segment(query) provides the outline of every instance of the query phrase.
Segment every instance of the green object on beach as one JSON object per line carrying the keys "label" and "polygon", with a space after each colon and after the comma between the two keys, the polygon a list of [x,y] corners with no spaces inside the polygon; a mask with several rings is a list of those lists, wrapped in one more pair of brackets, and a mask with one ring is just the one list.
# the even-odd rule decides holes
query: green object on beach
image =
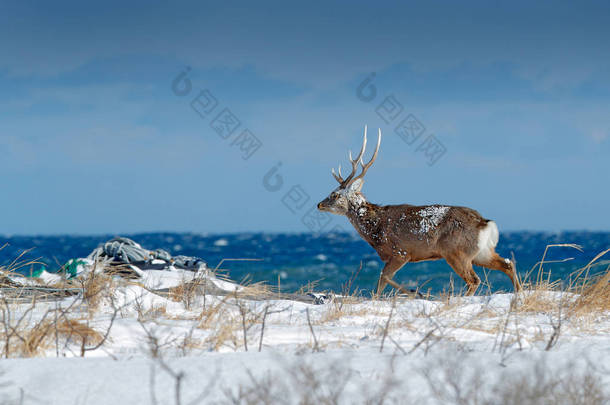
{"label": "green object on beach", "polygon": [[86,265],[86,262],[82,260],[78,259],[70,259],[64,266],[64,270],[68,279],[69,279],[73,278],[77,276],[78,268],[79,265]]}
{"label": "green object on beach", "polygon": [[[67,279],[72,279],[78,275],[78,267],[87,265],[86,261],[79,259],[69,259],[62,268],[54,272],[58,274],[64,272]],[[32,268],[27,276],[34,278],[39,278],[47,269],[45,265],[41,265],[39,268],[35,269]]]}
{"label": "green object on beach", "polygon": [[36,277],[34,278],[40,277],[40,276],[46,269],[47,268],[43,265],[36,270],[32,270],[29,276],[32,277]]}

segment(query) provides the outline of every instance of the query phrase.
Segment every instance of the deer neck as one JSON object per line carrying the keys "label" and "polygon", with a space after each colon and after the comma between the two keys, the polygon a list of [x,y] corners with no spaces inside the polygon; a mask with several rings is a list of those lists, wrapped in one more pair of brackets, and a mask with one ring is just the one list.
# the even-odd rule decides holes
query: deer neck
{"label": "deer neck", "polygon": [[359,195],[349,199],[348,211],[346,216],[358,232],[366,239],[378,226],[376,204],[371,203],[367,201],[361,193]]}

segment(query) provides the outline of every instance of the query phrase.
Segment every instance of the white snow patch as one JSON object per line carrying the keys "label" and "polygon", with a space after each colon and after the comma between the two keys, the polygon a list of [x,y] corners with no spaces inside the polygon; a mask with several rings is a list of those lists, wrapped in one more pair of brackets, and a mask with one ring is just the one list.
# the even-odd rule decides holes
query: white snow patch
{"label": "white snow patch", "polygon": [[428,206],[421,209],[417,212],[420,218],[419,228],[415,230],[415,233],[422,234],[426,234],[435,229],[439,224],[445,216],[450,207],[444,206]]}

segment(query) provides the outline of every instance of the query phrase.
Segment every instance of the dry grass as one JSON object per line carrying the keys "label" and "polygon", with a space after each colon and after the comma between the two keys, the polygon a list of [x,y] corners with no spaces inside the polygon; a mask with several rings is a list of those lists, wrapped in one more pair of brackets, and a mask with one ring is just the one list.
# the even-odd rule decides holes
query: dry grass
{"label": "dry grass", "polygon": [[172,319],[184,319],[177,316],[173,318],[168,315],[167,310],[167,304],[165,303],[161,303],[163,304],[158,304],[154,305],[146,312],[146,316],[148,316],[153,319],[159,318]]}
{"label": "dry grass", "polygon": [[605,273],[593,278],[586,288],[584,288],[578,299],[573,303],[572,310],[576,313],[598,311],[610,311],[610,268]]}
{"label": "dry grass", "polygon": [[214,304],[208,305],[200,312],[197,322],[196,327],[211,332],[205,339],[204,344],[214,351],[217,351],[228,343],[229,341],[234,348],[238,346],[238,339],[237,334],[240,328],[239,318],[233,309],[228,307],[227,302],[229,298],[225,297],[224,299]]}
{"label": "dry grass", "polygon": [[218,322],[231,316],[226,305],[227,297],[224,298],[224,299],[214,304],[207,305],[205,308],[203,308],[198,317],[199,322],[197,327],[204,329],[208,329],[214,326]]}
{"label": "dry grass", "polygon": [[244,287],[237,293],[237,297],[250,297],[257,298],[255,297],[266,298],[273,298],[277,295],[273,287],[263,282],[251,283],[246,280],[239,284]]}
{"label": "dry grass", "polygon": [[316,320],[315,324],[324,324],[333,322],[337,322],[343,318],[351,316],[362,316],[370,314],[377,312],[368,306],[361,306],[357,307],[351,303],[342,303],[334,302],[329,304],[327,310]]}
{"label": "dry grass", "polygon": [[204,339],[204,345],[216,352],[229,343],[231,348],[236,349],[239,347],[239,339],[238,334],[240,327],[238,320],[234,319],[235,320],[226,321],[218,323],[210,334]]}
{"label": "dry grass", "polygon": [[46,285],[49,287],[60,289],[65,288],[78,288],[81,292],[81,298],[82,304],[86,306],[89,313],[90,317],[96,313],[102,303],[110,298],[118,285],[117,280],[112,277],[113,267],[101,261],[94,263],[92,270],[86,274],[70,279],[65,279],[53,284]]}
{"label": "dry grass", "polygon": [[169,293],[167,294],[167,298],[172,301],[177,302],[185,302],[185,306],[188,306],[187,302],[189,302],[194,294],[193,288],[193,284],[189,282],[183,282],[178,285],[174,287],[169,288]]}
{"label": "dry grass", "polygon": [[[610,298],[610,265],[602,275],[591,276],[590,271],[599,259],[608,253],[610,249],[605,250],[594,257],[588,264],[571,275],[568,285],[563,285],[562,281],[551,281],[551,271],[544,271],[544,263],[564,262],[572,259],[570,258],[553,261],[544,261],[550,247],[568,247],[582,251],[580,246],[572,244],[554,244],[546,246],[542,259],[525,275],[523,285],[523,292],[520,296],[519,304],[516,310],[524,312],[548,312],[557,309],[558,304],[565,305],[570,313],[594,313],[610,309],[609,296]],[[551,293],[561,293],[558,295],[569,297],[577,297],[574,301],[569,298],[558,300],[557,295]],[[534,276],[533,271],[537,268],[537,272]]]}
{"label": "dry grass", "polygon": [[296,294],[303,295],[305,295],[309,293],[313,293],[317,292],[316,289],[318,285],[321,280],[315,280],[311,281],[308,281],[305,285],[300,287],[297,291]]}
{"label": "dry grass", "polygon": [[38,356],[44,353],[55,344],[57,344],[57,339],[61,339],[63,346],[73,343],[83,346],[99,344],[103,339],[103,335],[86,324],[74,319],[60,319],[57,322],[46,317],[41,320],[27,325],[23,325],[20,329],[16,331],[15,338],[9,348],[9,355],[13,357],[33,357]]}
{"label": "dry grass", "polygon": [[16,345],[10,350],[20,357],[34,357],[39,355],[51,346],[54,324],[50,321],[43,321],[28,329],[23,330],[21,334],[22,339],[18,340]]}
{"label": "dry grass", "polygon": [[216,351],[230,343],[232,348],[237,348],[239,344],[238,341],[238,333],[241,327],[240,325],[239,316],[228,308],[225,299],[215,305],[209,306],[206,310],[202,311],[197,327],[206,330],[210,332],[203,343],[212,350]]}
{"label": "dry grass", "polygon": [[[592,276],[590,270],[602,256],[608,253],[610,249],[601,252],[586,265],[572,274],[567,285],[560,280],[552,281],[552,271],[544,269],[544,264],[569,261],[572,258],[550,261],[545,261],[548,250],[553,247],[568,247],[582,251],[578,245],[570,244],[553,244],[546,246],[542,259],[537,263],[522,277],[522,292],[515,295],[516,301],[512,309],[518,313],[550,313],[557,312],[560,308],[566,312],[566,316],[579,315],[598,315],[602,312],[610,310],[610,265],[603,273]],[[464,296],[464,291],[456,291],[451,283],[450,288],[439,295],[438,300],[445,304],[439,308],[438,313],[455,310],[462,304],[458,298]]]}
{"label": "dry grass", "polygon": [[[573,283],[573,290],[578,294],[578,298],[574,301],[570,309],[572,313],[577,314],[606,311],[610,311],[610,264],[603,273],[590,277],[589,274],[591,267],[602,257],[608,253],[610,249],[607,249],[596,256],[582,269],[577,272],[576,277],[577,281]],[[578,283],[578,277],[582,277],[583,281]]]}
{"label": "dry grass", "polygon": [[[5,357],[28,357],[37,356],[47,352],[50,347],[55,346],[56,355],[65,350],[71,351],[76,346],[80,346],[80,355],[84,356],[85,352],[97,349],[107,338],[116,314],[116,310],[104,336],[89,326],[90,322],[102,303],[107,299],[114,308],[113,296],[116,286],[111,277],[103,273],[103,263],[96,263],[94,269],[86,275],[69,280],[62,280],[54,285],[43,285],[43,287],[60,290],[66,288],[79,291],[78,295],[42,294],[36,289],[30,302],[24,302],[24,298],[12,293],[10,299],[3,297],[1,304],[2,320],[1,318],[2,329],[0,337],[3,342],[2,353]],[[43,303],[37,301],[60,298],[70,296],[73,300],[64,302],[56,301],[54,306],[47,301]],[[16,288],[27,293],[29,287]]]}
{"label": "dry grass", "polygon": [[[172,301],[177,302],[182,302],[186,310],[194,310],[196,305],[202,305],[205,310],[207,295],[224,296],[231,296],[237,299],[249,299],[258,300],[275,298],[276,294],[270,286],[263,282],[255,283],[251,283],[248,277],[239,283],[239,291],[227,291],[219,289],[213,282],[209,280],[204,273],[201,277],[197,277],[190,281],[184,280],[178,285],[170,288],[168,293],[162,295]],[[231,283],[235,283],[221,275],[214,275],[220,280]]]}
{"label": "dry grass", "polygon": [[[5,266],[0,266],[0,273],[5,273],[13,275],[19,275],[20,270],[29,267],[36,265],[43,265],[44,263],[40,262],[39,259],[26,259],[27,254],[33,250],[33,248],[22,251],[12,262]],[[8,243],[3,244],[5,245],[0,246],[0,250],[5,249]]]}
{"label": "dry grass", "polygon": [[561,284],[559,281],[551,283],[544,281],[539,284],[529,284],[523,287],[523,292],[518,295],[518,304],[515,309],[519,312],[524,313],[547,313],[556,310],[558,303],[557,297],[555,293],[562,293]]}
{"label": "dry grass", "polygon": [[111,276],[96,271],[95,266],[94,269],[81,279],[78,281],[83,290],[83,300],[86,304],[91,315],[98,309],[100,305],[107,296],[112,293],[116,286],[114,281]]}
{"label": "dry grass", "polygon": [[57,322],[57,331],[60,336],[70,340],[76,338],[78,342],[87,345],[98,345],[103,339],[103,335],[99,332],[93,329],[88,325],[77,320],[71,319],[62,319]]}
{"label": "dry grass", "polygon": [[337,297],[331,294],[331,301],[327,306],[326,311],[314,322],[317,324],[321,324],[338,321],[345,317],[356,316],[361,316],[373,314],[376,315],[380,314],[381,309],[379,307],[361,306],[357,305],[364,301],[363,298],[357,290],[351,290],[352,279],[351,277],[349,282],[344,286],[342,295]]}

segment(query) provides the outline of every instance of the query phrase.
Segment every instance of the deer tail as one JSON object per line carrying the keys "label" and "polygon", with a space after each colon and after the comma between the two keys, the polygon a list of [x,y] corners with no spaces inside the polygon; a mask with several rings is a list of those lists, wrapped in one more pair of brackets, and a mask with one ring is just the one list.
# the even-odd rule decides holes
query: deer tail
{"label": "deer tail", "polygon": [[475,257],[475,261],[480,262],[484,262],[491,259],[492,255],[497,244],[499,239],[499,232],[496,224],[494,221],[488,220],[486,225],[479,229],[477,244],[478,250]]}

